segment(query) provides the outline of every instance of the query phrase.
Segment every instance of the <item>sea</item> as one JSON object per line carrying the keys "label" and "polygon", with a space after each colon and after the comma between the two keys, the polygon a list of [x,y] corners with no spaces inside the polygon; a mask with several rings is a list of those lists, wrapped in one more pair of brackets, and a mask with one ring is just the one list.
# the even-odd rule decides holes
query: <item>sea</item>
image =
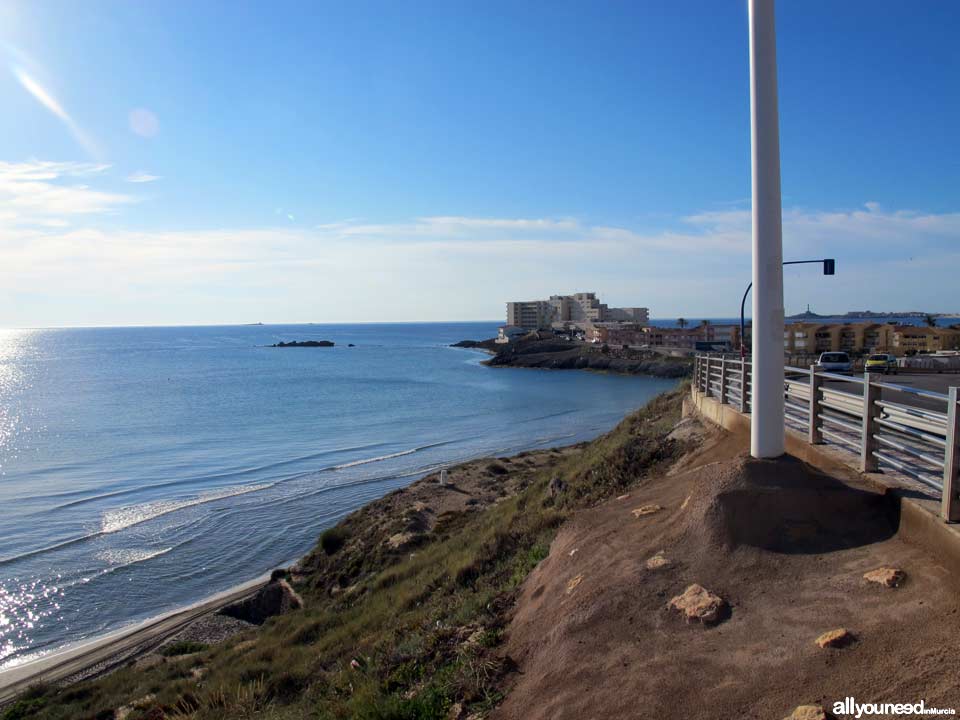
{"label": "sea", "polygon": [[[239,326],[0,330],[0,670],[197,601],[289,563],[312,549],[320,533],[356,508],[444,466],[474,458],[580,442],[598,436],[677,381],[570,371],[487,368],[481,351],[448,347],[458,340],[494,337],[498,323],[469,323]],[[275,342],[331,339],[333,348],[271,348]]]}

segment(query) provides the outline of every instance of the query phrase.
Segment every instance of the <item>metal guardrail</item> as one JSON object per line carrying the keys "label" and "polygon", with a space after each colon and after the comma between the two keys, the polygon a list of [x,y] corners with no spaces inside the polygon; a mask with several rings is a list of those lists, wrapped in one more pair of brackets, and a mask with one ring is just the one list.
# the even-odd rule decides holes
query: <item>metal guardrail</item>
{"label": "metal guardrail", "polygon": [[[958,388],[952,387],[944,394],[874,380],[867,372],[861,377],[824,372],[813,364],[808,369],[785,366],[785,417],[787,426],[804,433],[811,444],[830,444],[856,455],[860,472],[875,472],[890,467],[941,493],[941,518],[951,522],[960,522],[960,414]],[[751,408],[751,362],[733,356],[696,354],[693,382],[699,392],[749,415]],[[943,404],[942,411],[911,405],[908,400],[912,396]],[[837,383],[848,384],[847,390],[834,387]]]}

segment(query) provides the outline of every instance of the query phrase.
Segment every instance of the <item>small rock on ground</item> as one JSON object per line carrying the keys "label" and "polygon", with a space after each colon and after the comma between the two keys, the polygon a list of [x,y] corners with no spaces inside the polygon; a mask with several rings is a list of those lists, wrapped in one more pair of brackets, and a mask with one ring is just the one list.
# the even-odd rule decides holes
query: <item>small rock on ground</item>
{"label": "small rock on ground", "polygon": [[796,707],[793,712],[783,720],[833,720],[834,716],[826,711],[820,705],[804,705]]}
{"label": "small rock on ground", "polygon": [[815,642],[821,648],[838,648],[843,647],[849,644],[854,640],[854,636],[846,628],[838,628],[833,630],[825,632],[818,637]]}
{"label": "small rock on ground", "polygon": [[114,720],[124,720],[135,711],[140,710],[152,704],[156,697],[153,693],[141,697],[128,705],[120,706],[114,713]]}
{"label": "small rock on ground", "polygon": [[646,561],[645,565],[648,570],[657,570],[663,568],[668,567],[673,563],[665,556],[662,550]]}
{"label": "small rock on ground", "polygon": [[671,599],[669,606],[683,613],[688,622],[697,621],[708,625],[718,622],[722,611],[726,604],[723,599],[707,590],[697,583],[688,587],[684,593]]}
{"label": "small rock on ground", "polygon": [[906,578],[906,573],[901,569],[890,567],[882,567],[866,573],[862,576],[865,580],[882,585],[888,588],[895,588],[902,584]]}

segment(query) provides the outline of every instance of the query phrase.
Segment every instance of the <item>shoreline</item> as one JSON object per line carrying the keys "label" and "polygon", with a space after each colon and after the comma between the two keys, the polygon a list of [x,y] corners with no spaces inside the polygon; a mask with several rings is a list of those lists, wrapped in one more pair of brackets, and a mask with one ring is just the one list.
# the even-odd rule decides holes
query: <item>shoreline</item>
{"label": "shoreline", "polygon": [[[172,713],[187,705],[205,719],[251,715],[266,703],[283,702],[283,717],[300,717],[298,709],[325,707],[342,718],[404,702],[417,702],[416,693],[434,699],[433,691],[412,677],[397,688],[384,688],[382,680],[397,675],[392,659],[382,661],[371,651],[381,637],[391,643],[408,634],[412,623],[427,630],[405,648],[432,677],[447,677],[442,686],[443,710],[478,702],[477,691],[495,692],[509,676],[506,665],[478,679],[462,661],[463,652],[485,663],[497,664],[509,607],[522,578],[547,554],[558,524],[581,506],[587,506],[624,484],[624,479],[660,466],[680,448],[674,441],[663,443],[679,417],[679,395],[675,391],[650,398],[630,411],[612,428],[594,438],[558,447],[512,448],[507,454],[482,456],[448,468],[444,484],[436,471],[361,506],[322,534],[312,551],[290,568],[285,580],[303,603],[304,612],[281,613],[264,631],[255,628],[221,642],[189,637],[190,617],[170,617],[166,629],[152,622],[72,648],[80,665],[92,666],[95,652],[112,664],[104,678],[76,677],[63,654],[18,669],[25,677],[15,690],[25,690],[43,667],[61,681],[35,687],[14,701],[14,707],[40,717],[120,717]],[[182,639],[209,642],[203,649],[188,647],[169,654],[161,648]],[[227,601],[220,595],[191,613],[198,620]],[[337,691],[323,680],[349,681],[348,694]],[[255,671],[261,677],[251,696],[250,674]],[[327,694],[307,700],[308,687]],[[462,595],[464,601],[450,605],[449,598]]]}
{"label": "shoreline", "polygon": [[[227,606],[254,595],[267,584],[273,569],[256,577],[195,601],[116,628],[95,636],[54,648],[33,657],[28,656],[6,668],[0,668],[0,708],[5,707],[32,686],[41,683],[69,685],[103,676],[153,653],[164,643]],[[559,439],[549,446],[532,441],[527,446],[511,448],[508,455],[481,455],[465,459],[450,466],[451,471],[481,460],[522,457],[533,453],[548,453],[576,447],[586,441],[567,442]],[[427,473],[388,495],[406,492],[431,479],[437,473]],[[316,550],[316,543],[304,555],[276,566],[290,569],[294,572],[299,563]],[[385,498],[381,497],[357,506],[350,514],[361,512]],[[485,348],[459,348],[480,351],[489,357],[497,354]],[[321,529],[314,542],[319,543]]]}
{"label": "shoreline", "polygon": [[[0,670],[0,711],[34,685],[50,683],[67,686],[101,677],[150,655],[163,644],[205,618],[232,604],[251,597],[267,585],[278,568],[285,569],[295,575],[302,573],[301,564],[315,554],[323,531],[317,534],[317,544],[298,558],[281,564],[275,569],[194,602],[124,626],[100,635],[60,647],[46,654]],[[479,455],[449,466],[450,472],[461,472],[482,463],[499,460],[508,462],[513,458],[559,455],[577,448],[585,441],[544,447],[534,444],[506,455]],[[422,491],[425,486],[430,486],[426,492],[446,493],[457,485],[440,486],[435,484],[439,473],[434,470],[402,487],[356,507],[347,517],[364,513],[395,498]]]}
{"label": "shoreline", "polygon": [[104,634],[58,648],[49,653],[0,670],[0,707],[13,700],[32,685],[42,682],[56,683],[87,672],[99,665],[104,666],[83,679],[93,678],[106,673],[125,663],[148,653],[201,618],[214,613],[226,606],[253,595],[268,583],[271,573],[267,572],[254,579],[243,582],[192,603],[113,630]]}
{"label": "shoreline", "polygon": [[[205,617],[215,614],[224,607],[254,595],[269,582],[271,576],[279,567],[296,573],[299,565],[315,551],[324,530],[319,530],[314,545],[301,556],[285,562],[253,579],[236,584],[212,595],[89,638],[55,648],[47,653],[0,670],[0,710],[36,683],[62,683],[68,685],[102,676],[148,655],[166,641],[186,630]],[[539,453],[562,452],[590,441],[565,442],[558,440],[555,444],[545,446],[534,441],[528,445],[511,449],[508,454],[500,455],[483,454],[463,459],[447,468],[453,472],[481,461],[509,459]],[[411,491],[439,474],[434,470],[381,497],[373,499],[354,508],[347,516],[363,511],[392,495]],[[496,354],[480,348],[457,348],[483,352],[489,355]]]}

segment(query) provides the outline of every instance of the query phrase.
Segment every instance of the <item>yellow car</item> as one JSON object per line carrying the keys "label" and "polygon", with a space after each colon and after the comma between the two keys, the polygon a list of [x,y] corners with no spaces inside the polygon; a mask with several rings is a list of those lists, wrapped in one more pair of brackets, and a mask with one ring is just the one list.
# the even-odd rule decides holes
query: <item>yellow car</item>
{"label": "yellow car", "polygon": [[896,374],[898,369],[897,359],[892,355],[884,354],[875,354],[869,356],[865,363],[865,370],[868,372],[881,372],[885,374],[893,373]]}

